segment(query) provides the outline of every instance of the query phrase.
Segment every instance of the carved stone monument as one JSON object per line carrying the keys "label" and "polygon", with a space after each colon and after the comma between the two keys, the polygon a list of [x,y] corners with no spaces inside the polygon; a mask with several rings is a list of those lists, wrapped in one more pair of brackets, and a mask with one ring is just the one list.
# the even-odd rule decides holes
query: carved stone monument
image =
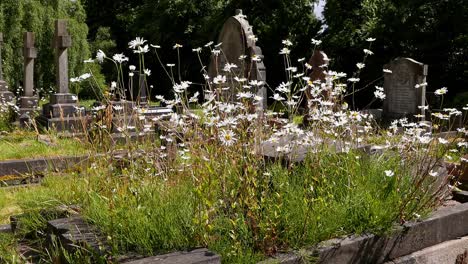
{"label": "carved stone monument", "polygon": [[[225,75],[227,80],[224,86],[230,88],[227,93],[222,93],[223,97],[226,97],[231,100],[235,98],[235,93],[241,90],[246,83],[239,83],[233,78],[237,77],[241,79],[245,78],[249,81],[256,80],[265,82],[266,78],[266,70],[265,66],[261,60],[263,56],[260,48],[256,46],[252,27],[246,19],[241,10],[236,10],[236,15],[229,18],[224,24],[218,39],[218,43],[221,43],[220,49],[222,50],[218,56],[213,55],[210,63],[208,73],[211,79],[219,75]],[[266,107],[266,89],[263,85],[252,87],[252,92],[264,98],[261,107]],[[229,72],[224,71],[225,67],[227,63],[234,64],[238,67],[230,68]]]}
{"label": "carved stone monument", "polygon": [[34,95],[34,61],[37,56],[37,52],[34,46],[35,44],[35,38],[34,33],[30,32],[24,32],[24,47],[23,51],[24,61],[24,79],[23,83],[24,87],[24,95],[20,97],[20,124],[24,125],[23,124],[28,121],[33,111],[37,110],[38,102],[38,97]]}
{"label": "carved stone monument", "polygon": [[[325,73],[325,69],[324,67],[328,66],[329,62],[329,58],[328,57],[323,51],[319,50],[315,50],[312,55],[308,62],[308,63],[312,68],[310,73],[309,76],[311,82],[320,81],[324,81],[326,76]],[[323,90],[322,95],[324,98],[324,100],[329,100],[330,95],[331,91],[324,91]],[[307,90],[306,94],[307,100],[311,100],[313,97],[309,90]]]}
{"label": "carved stone monument", "polygon": [[69,92],[68,59],[68,49],[72,44],[71,36],[68,34],[67,25],[67,20],[60,19],[55,21],[55,36],[53,45],[56,50],[56,84],[58,91],[50,96],[50,102],[43,107],[43,116],[47,120],[46,125],[49,129],[54,126],[57,130],[80,130],[83,128],[80,116],[80,111],[77,105],[77,96]]}
{"label": "carved stone monument", "polygon": [[409,58],[397,58],[383,67],[391,71],[385,71],[384,80],[384,88],[386,96],[384,103],[383,115],[387,118],[395,118],[408,117],[413,118],[414,115],[420,114],[425,115],[424,110],[419,108],[418,106],[425,106],[426,83],[426,79],[428,72],[428,66]]}
{"label": "carved stone monument", "polygon": [[2,56],[3,37],[3,33],[0,33],[0,103],[5,103],[10,102],[13,100],[14,96],[14,94],[8,90],[8,85],[5,80],[4,82],[3,75]]}

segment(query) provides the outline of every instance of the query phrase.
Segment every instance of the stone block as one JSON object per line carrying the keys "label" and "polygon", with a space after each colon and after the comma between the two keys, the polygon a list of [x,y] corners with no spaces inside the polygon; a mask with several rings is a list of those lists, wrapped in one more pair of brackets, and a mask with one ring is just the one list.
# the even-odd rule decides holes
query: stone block
{"label": "stone block", "polygon": [[448,241],[434,246],[430,247],[424,249],[396,259],[385,263],[386,264],[455,264],[457,260],[458,256],[463,255],[468,248],[468,237],[461,237],[463,238]]}
{"label": "stone block", "polygon": [[0,233],[12,233],[11,225],[0,225]]}
{"label": "stone block", "polygon": [[76,104],[78,100],[78,98],[76,95],[69,93],[57,93],[50,95],[50,104]]}
{"label": "stone block", "polygon": [[95,228],[84,221],[84,219],[79,216],[74,216],[67,218],[63,218],[50,221],[47,222],[48,233],[56,235],[66,250],[73,252],[79,247],[82,247],[102,256],[107,255],[111,251],[111,247],[108,244],[105,237],[100,234]]}
{"label": "stone block", "polygon": [[66,131],[73,132],[82,132],[87,129],[91,120],[90,118],[85,116],[81,117],[66,117],[62,118],[54,117],[40,116],[35,120],[47,129],[54,129],[60,132]]}
{"label": "stone block", "polygon": [[146,258],[123,263],[128,264],[221,264],[221,257],[205,248],[200,248],[202,249],[197,249],[192,251],[184,252],[178,252]]}
{"label": "stone block", "polygon": [[34,108],[38,106],[38,104],[39,98],[35,96],[22,96],[21,98],[20,96],[19,102],[20,108]]}
{"label": "stone block", "polygon": [[55,118],[64,117],[71,117],[80,116],[80,111],[77,106],[76,104],[53,104],[55,105],[50,105],[50,109],[51,117],[57,117]]}

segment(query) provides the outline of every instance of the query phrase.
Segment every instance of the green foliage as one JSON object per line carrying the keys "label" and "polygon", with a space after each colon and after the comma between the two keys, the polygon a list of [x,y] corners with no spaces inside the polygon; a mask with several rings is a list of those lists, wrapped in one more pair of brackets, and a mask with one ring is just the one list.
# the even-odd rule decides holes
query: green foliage
{"label": "green foliage", "polygon": [[[449,87],[449,97],[454,98],[456,94],[464,91],[468,84],[468,76],[466,55],[468,55],[468,28],[464,25],[468,24],[468,7],[464,0],[452,0],[446,1],[432,0],[428,1],[368,0],[351,1],[327,0],[325,11],[325,17],[328,28],[324,36],[323,48],[332,59],[332,68],[352,74],[356,70],[355,62],[360,60],[363,55],[362,51],[364,40],[369,37],[377,38],[372,48],[375,54],[366,62],[367,66],[361,77],[360,88],[377,78],[382,76],[382,69],[384,64],[397,57],[409,57],[429,65],[428,90],[430,92],[443,87]],[[361,107],[369,101],[364,98],[361,102]],[[372,96],[371,92],[367,95]]]}
{"label": "green foliage", "polygon": [[27,31],[35,32],[36,47],[38,51],[38,56],[35,62],[35,75],[36,87],[45,90],[55,87],[55,51],[51,45],[54,35],[54,23],[55,19],[68,19],[68,30],[72,38],[72,46],[69,50],[69,75],[73,76],[81,74],[83,70],[83,60],[87,59],[90,55],[87,39],[88,28],[85,23],[86,17],[85,11],[79,0],[75,1],[13,0],[0,1],[0,32],[3,32],[5,41],[4,48],[4,57],[3,55],[5,77],[11,87],[17,88],[21,85],[23,78],[23,57],[22,53],[23,43],[23,33]]}
{"label": "green foliage", "polygon": [[[245,151],[242,157],[234,158],[230,149],[210,150],[210,161],[194,156],[197,161],[189,170],[174,170],[166,180],[152,175],[152,166],[144,168],[145,161],[139,160],[127,167],[119,169],[108,163],[106,159],[97,162],[94,166],[81,176],[46,177],[41,187],[19,193],[16,199],[25,211],[34,212],[39,208],[52,208],[60,204],[78,204],[82,206],[82,213],[103,231],[117,253],[131,251],[146,254],[155,254],[180,249],[205,246],[221,254],[225,263],[255,263],[268,255],[284,249],[299,249],[334,237],[355,233],[373,232],[379,234],[389,231],[398,219],[409,220],[426,214],[432,205],[431,188],[432,179],[423,180],[419,186],[415,187],[411,169],[401,165],[401,157],[392,153],[370,156],[357,152],[345,154],[337,154],[324,149],[319,154],[311,155],[304,164],[287,168],[278,163],[267,165]],[[27,221],[26,230],[33,230],[43,221],[35,215]],[[386,177],[384,170],[392,169],[396,176]],[[223,162],[212,162],[215,158]]]}
{"label": "green foliage", "polygon": [[[234,15],[236,9],[243,9],[259,40],[258,45],[262,47],[268,69],[267,79],[274,85],[280,81],[284,75],[283,59],[278,55],[282,39],[289,38],[298,44],[295,50],[302,57],[310,57],[311,50],[310,39],[318,31],[320,26],[313,14],[310,0],[274,1],[252,2],[253,1],[211,0],[194,1],[188,0],[175,1],[169,0],[109,1],[86,0],[86,6],[91,34],[91,39],[96,34],[96,45],[102,32],[100,26],[110,27],[112,35],[116,40],[118,49],[125,52],[128,42],[135,37],[143,37],[151,43],[162,46],[161,56],[163,61],[169,63],[177,63],[177,54],[172,48],[175,43],[184,45],[181,56],[183,60],[181,64],[182,79],[197,82],[203,82],[199,73],[199,64],[197,56],[191,52],[193,48],[201,47],[210,41],[216,41],[222,27],[227,18]],[[172,92],[165,87],[172,87],[171,83],[163,73],[154,56],[144,62],[153,72],[149,79],[150,83],[157,83],[157,94],[168,94]],[[210,53],[204,53],[201,58],[208,67]],[[108,43],[104,41],[102,48],[106,47]],[[103,4],[109,10],[103,11]],[[94,49],[100,48],[94,45]]]}

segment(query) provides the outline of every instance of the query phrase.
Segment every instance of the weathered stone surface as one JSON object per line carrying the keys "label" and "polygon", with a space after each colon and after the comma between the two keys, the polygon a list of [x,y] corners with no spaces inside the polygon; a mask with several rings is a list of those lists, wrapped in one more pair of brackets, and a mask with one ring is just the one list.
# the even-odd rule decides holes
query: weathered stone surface
{"label": "weathered stone surface", "polygon": [[69,132],[77,133],[81,132],[88,127],[89,123],[91,122],[91,118],[86,116],[80,117],[69,117],[59,118],[61,117],[53,118],[49,118],[41,116],[36,119],[40,124],[48,129],[54,129],[58,132],[68,131]]}
{"label": "weathered stone surface", "polygon": [[75,251],[78,246],[93,251],[93,253],[103,256],[108,254],[111,250],[110,246],[106,243],[106,238],[100,234],[97,230],[86,222],[79,216],[72,216],[74,217],[64,218],[48,221],[47,226],[49,234],[53,234],[57,236],[64,247],[70,251]]}
{"label": "weathered stone surface", "polygon": [[218,255],[213,253],[207,249],[203,248],[187,252],[178,252],[162,255],[146,258],[128,262],[124,262],[127,264],[221,264],[221,257]]}
{"label": "weathered stone surface", "polygon": [[[213,55],[208,70],[208,74],[211,79],[219,75],[226,75],[226,84],[223,86],[229,86],[231,89],[216,91],[226,100],[234,101],[236,93],[242,90],[242,85],[246,84],[235,81],[235,77],[244,78],[250,81],[255,80],[264,82],[266,77],[266,68],[262,61],[263,55],[260,48],[255,45],[256,39],[253,33],[253,29],[247,20],[245,15],[243,15],[242,10],[236,10],[236,15],[227,19],[218,37],[218,42],[222,45],[218,48],[222,51],[219,55]],[[263,85],[257,87],[253,87],[252,92],[258,94],[266,99],[266,90]],[[230,68],[228,72],[224,70],[227,63],[236,65],[237,67]],[[266,107],[265,101],[257,107]]]}
{"label": "weathered stone surface", "polygon": [[137,99],[137,101],[140,106],[146,106],[148,102],[147,96],[148,86],[147,88],[146,78],[145,74],[139,74],[139,93]]}
{"label": "weathered stone surface", "polygon": [[24,47],[23,51],[24,61],[24,77],[23,82],[24,94],[21,98],[20,96],[19,107],[20,105],[19,114],[20,127],[26,127],[31,119],[34,112],[38,106],[38,97],[34,95],[34,60],[37,56],[37,52],[34,46],[35,40],[34,33],[30,32],[24,32]]}
{"label": "weathered stone surface", "polygon": [[426,101],[425,99],[426,87],[425,83],[428,70],[428,66],[409,58],[399,58],[384,66],[384,68],[392,71],[392,73],[385,73],[384,78],[384,88],[386,96],[386,100],[384,100],[384,116],[389,118],[412,117],[417,114],[424,114],[424,110],[419,109],[418,106],[424,106]]}
{"label": "weathered stone surface", "polygon": [[[317,258],[319,263],[345,264],[372,263],[383,263],[444,242],[468,235],[468,204],[456,204],[444,207],[437,211],[429,218],[421,222],[414,222],[405,224],[401,229],[390,235],[382,237],[371,235],[365,235],[357,237],[350,237],[325,241],[317,248],[312,248],[308,251],[309,255]],[[279,263],[301,263],[301,256],[286,255],[283,262],[282,258],[278,258]]]}
{"label": "weathered stone surface", "polygon": [[69,93],[68,63],[68,53],[67,48],[71,46],[71,38],[68,33],[67,26],[67,20],[61,19],[55,20],[55,40],[54,45],[56,49],[56,82],[59,93]]}
{"label": "weathered stone surface", "polygon": [[385,263],[386,264],[455,264],[457,259],[461,255],[463,255],[468,248],[468,237],[463,237],[458,239],[452,240],[439,244],[424,249],[396,259]]}
{"label": "weathered stone surface", "polygon": [[78,99],[76,95],[69,93],[56,93],[50,96],[50,104],[76,104]]}
{"label": "weathered stone surface", "polygon": [[0,176],[9,175],[23,175],[21,174],[40,172],[48,170],[60,170],[70,168],[74,166],[81,166],[89,160],[89,155],[82,155],[84,156],[70,157],[56,157],[46,158],[28,159],[14,160],[0,161]]}
{"label": "weathered stone surface", "polygon": [[12,232],[11,225],[0,225],[0,233],[10,233]]}

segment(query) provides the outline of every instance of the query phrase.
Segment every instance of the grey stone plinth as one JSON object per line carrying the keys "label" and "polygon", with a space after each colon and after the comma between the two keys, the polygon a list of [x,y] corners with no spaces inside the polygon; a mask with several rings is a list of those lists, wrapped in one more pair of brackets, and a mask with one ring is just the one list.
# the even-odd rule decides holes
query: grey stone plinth
{"label": "grey stone plinth", "polygon": [[39,98],[36,96],[22,96],[21,98],[20,96],[19,102],[20,108],[36,108],[38,105]]}
{"label": "grey stone plinth", "polygon": [[52,94],[50,97],[50,104],[76,104],[78,99],[76,95],[69,93],[55,93],[57,94]]}
{"label": "grey stone plinth", "polygon": [[132,261],[123,263],[130,264],[221,264],[221,257],[205,248],[201,249],[197,249],[192,251],[184,252],[178,252],[162,255]]}
{"label": "grey stone plinth", "polygon": [[75,117],[80,115],[80,112],[76,104],[55,104],[53,105],[49,105],[49,114],[53,117],[59,118],[60,117]]}
{"label": "grey stone plinth", "polygon": [[0,91],[0,103],[4,103],[11,102],[13,101],[15,97],[13,93],[9,91]]}
{"label": "grey stone plinth", "polygon": [[88,127],[91,120],[88,116],[76,117],[66,117],[62,118],[58,117],[52,117],[40,116],[35,120],[47,129],[54,129],[60,132],[64,131],[75,132],[80,132],[84,131]]}

